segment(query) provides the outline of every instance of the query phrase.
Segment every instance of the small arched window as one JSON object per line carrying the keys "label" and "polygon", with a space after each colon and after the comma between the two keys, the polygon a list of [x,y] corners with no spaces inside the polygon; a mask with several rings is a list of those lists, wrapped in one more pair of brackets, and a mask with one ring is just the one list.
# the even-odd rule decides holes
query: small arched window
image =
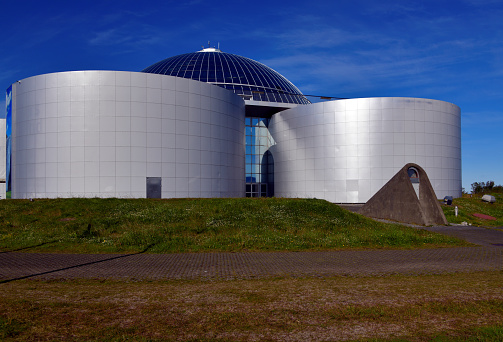
{"label": "small arched window", "polygon": [[407,170],[409,178],[410,179],[416,194],[419,199],[419,173],[417,169],[413,167],[411,167]]}
{"label": "small arched window", "polygon": [[417,169],[413,167],[410,167],[407,172],[408,172],[409,177],[412,183],[419,183],[419,174]]}

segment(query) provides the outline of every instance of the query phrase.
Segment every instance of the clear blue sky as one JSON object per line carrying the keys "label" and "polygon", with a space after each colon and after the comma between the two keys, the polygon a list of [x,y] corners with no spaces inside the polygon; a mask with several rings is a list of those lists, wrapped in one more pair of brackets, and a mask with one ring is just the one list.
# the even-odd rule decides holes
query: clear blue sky
{"label": "clear blue sky", "polygon": [[[138,71],[164,58],[198,50],[209,41],[215,47],[219,42],[221,50],[254,59],[271,67],[290,79],[303,93],[343,97],[399,96],[431,98],[456,103],[462,109],[462,137],[463,185],[468,191],[472,182],[493,180],[503,185],[503,0],[420,1],[354,0],[328,1],[243,1],[239,0],[203,1],[128,1],[3,1],[0,16],[1,39],[0,68],[0,83],[4,89],[17,80],[44,73],[89,69]],[[0,102],[0,116],[5,116],[5,101],[2,95]]]}

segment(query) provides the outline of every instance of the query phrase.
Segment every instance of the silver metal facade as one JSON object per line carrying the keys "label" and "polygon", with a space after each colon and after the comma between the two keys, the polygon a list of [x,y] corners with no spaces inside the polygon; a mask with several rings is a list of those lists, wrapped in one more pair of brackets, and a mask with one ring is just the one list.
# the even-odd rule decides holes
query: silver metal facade
{"label": "silver metal facade", "polygon": [[340,100],[301,106],[275,114],[270,121],[269,130],[276,144],[270,148],[274,159],[275,181],[275,197],[315,197],[338,203],[364,203],[384,185],[404,165],[411,162],[422,166],[427,173],[438,198],[448,195],[456,197],[461,196],[461,139],[460,108],[454,104],[435,100],[412,98],[364,98]]}
{"label": "silver metal facade", "polygon": [[[161,179],[161,198],[192,197],[245,197],[245,182],[250,184],[249,195],[273,192],[276,197],[315,197],[338,203],[364,203],[407,163],[416,163],[425,169],[438,198],[461,195],[461,139],[460,108],[453,104],[435,100],[411,98],[374,98],[339,100],[298,106],[275,114],[268,121],[268,128],[250,125],[250,132],[245,133],[245,100],[227,90],[207,83],[170,76],[144,73],[109,71],[77,71],[34,76],[12,85],[12,198],[94,197],[147,197],[147,179]],[[266,155],[272,161],[266,183],[263,179],[264,170],[257,168],[261,159]],[[252,191],[254,183],[265,183],[271,188]],[[250,139],[249,152],[245,158],[245,139]]]}
{"label": "silver metal facade", "polygon": [[244,145],[245,104],[241,98],[223,88],[188,79],[144,73],[109,71],[74,71],[35,76],[23,80],[13,85],[12,156],[12,198],[98,197],[121,197],[146,198],[146,177],[162,177],[162,198],[185,197],[241,197],[245,196]]}
{"label": "silver metal facade", "polygon": [[[6,175],[7,177],[6,168],[6,139],[0,139],[0,199],[6,199]],[[6,119],[0,119],[0,136],[5,137],[6,135]]]}

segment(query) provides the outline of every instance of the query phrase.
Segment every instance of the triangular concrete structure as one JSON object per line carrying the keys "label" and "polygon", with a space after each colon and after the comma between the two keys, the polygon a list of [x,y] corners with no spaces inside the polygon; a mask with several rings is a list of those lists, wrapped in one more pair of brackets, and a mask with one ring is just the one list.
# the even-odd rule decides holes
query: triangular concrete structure
{"label": "triangular concrete structure", "polygon": [[[375,218],[385,219],[407,223],[423,225],[448,225],[447,221],[426,173],[418,164],[408,163],[374,195],[358,212],[363,215]],[[412,173],[412,177],[408,174]]]}

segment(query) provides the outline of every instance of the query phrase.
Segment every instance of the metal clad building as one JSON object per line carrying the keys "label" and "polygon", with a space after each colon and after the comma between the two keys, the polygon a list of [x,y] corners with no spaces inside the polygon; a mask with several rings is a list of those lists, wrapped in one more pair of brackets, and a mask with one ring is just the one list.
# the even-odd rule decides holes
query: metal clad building
{"label": "metal clad building", "polygon": [[460,108],[444,101],[412,98],[374,98],[335,100],[312,104],[292,83],[271,68],[250,59],[209,48],[197,52],[172,57],[154,64],[140,72],[98,71],[74,71],[35,76],[12,84],[12,153],[11,176],[13,198],[96,197],[121,197],[142,198],[275,196],[280,197],[316,197],[339,203],[364,203],[407,163],[416,163],[426,170],[438,198],[461,195],[461,161]]}

